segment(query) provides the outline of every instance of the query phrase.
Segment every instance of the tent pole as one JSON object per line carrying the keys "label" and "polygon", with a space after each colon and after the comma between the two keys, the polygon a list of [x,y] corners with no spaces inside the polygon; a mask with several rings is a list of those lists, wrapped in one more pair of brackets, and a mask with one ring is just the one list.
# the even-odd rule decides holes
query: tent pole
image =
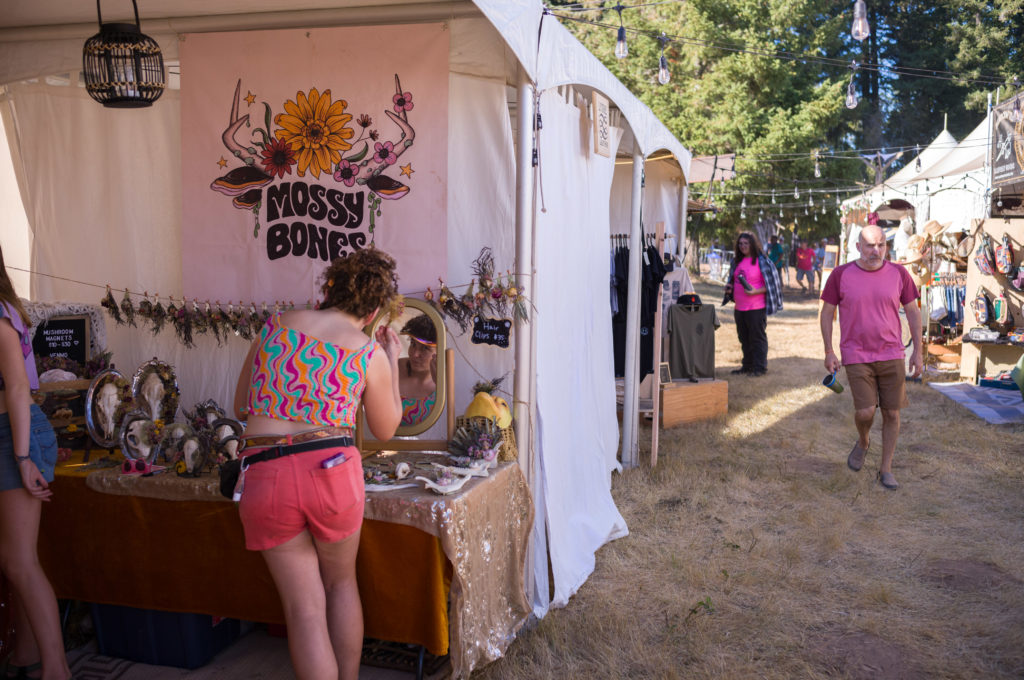
{"label": "tent pole", "polygon": [[685,177],[680,177],[679,204],[679,211],[678,209],[679,221],[676,230],[676,241],[677,255],[680,262],[684,262],[685,254],[687,231],[686,227],[688,214],[688,185]]}
{"label": "tent pole", "polygon": [[[520,66],[517,86],[518,90],[516,164],[516,282],[528,302],[533,300],[535,269],[533,255],[534,206],[534,190],[535,174],[533,164],[535,108],[535,96],[532,82],[524,69]],[[515,436],[519,453],[518,462],[533,496],[536,510],[535,520],[541,527],[545,524],[541,482],[534,447],[534,409],[536,389],[533,358],[534,332],[537,320],[531,311],[534,323],[529,324],[517,319],[514,326],[515,344],[515,369],[513,381],[513,407]],[[537,546],[534,529],[528,539],[524,569],[524,586],[532,610],[541,599],[545,612],[548,603],[547,580],[544,573],[545,592],[540,593],[536,577],[535,550],[542,549],[547,563],[546,545]]]}
{"label": "tent pole", "polygon": [[[533,300],[533,278],[535,274],[533,259],[533,230],[534,172],[532,161],[534,142],[533,123],[535,116],[533,85],[524,70],[520,69],[518,87],[516,187],[516,258],[517,284],[527,300]],[[532,403],[530,399],[533,372],[532,367],[531,327],[519,319],[515,321],[515,351],[514,398],[515,432],[517,443],[521,453],[519,463],[528,482],[533,483],[535,462],[532,453]]]}
{"label": "tent pole", "polygon": [[634,140],[629,249],[629,273],[627,303],[626,330],[622,446],[622,463],[625,468],[635,467],[638,463],[638,375],[641,261],[641,207],[644,158],[638,144]]}

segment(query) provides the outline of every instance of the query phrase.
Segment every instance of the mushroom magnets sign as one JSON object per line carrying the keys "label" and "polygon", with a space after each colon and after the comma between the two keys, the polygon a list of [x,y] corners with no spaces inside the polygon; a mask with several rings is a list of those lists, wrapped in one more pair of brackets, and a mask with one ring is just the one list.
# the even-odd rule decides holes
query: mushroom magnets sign
{"label": "mushroom magnets sign", "polygon": [[426,24],[186,35],[180,45],[183,191],[183,284],[186,297],[226,301],[281,301],[301,304],[319,297],[319,275],[334,257],[374,245],[396,256],[403,290],[425,288],[446,265],[448,33],[442,24]]}

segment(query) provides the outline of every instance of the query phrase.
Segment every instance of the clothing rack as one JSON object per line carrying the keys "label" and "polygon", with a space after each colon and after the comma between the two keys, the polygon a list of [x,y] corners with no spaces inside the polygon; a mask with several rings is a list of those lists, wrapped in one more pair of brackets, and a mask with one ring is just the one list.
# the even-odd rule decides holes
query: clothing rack
{"label": "clothing rack", "polygon": [[950,273],[934,273],[932,279],[928,285],[957,286],[965,286],[967,279],[967,273]]}

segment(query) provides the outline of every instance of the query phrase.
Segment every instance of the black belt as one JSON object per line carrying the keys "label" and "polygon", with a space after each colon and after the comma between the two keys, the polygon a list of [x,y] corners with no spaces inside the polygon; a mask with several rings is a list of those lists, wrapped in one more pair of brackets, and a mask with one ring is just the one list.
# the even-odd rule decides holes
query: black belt
{"label": "black belt", "polygon": [[334,437],[317,439],[297,444],[272,446],[258,453],[246,456],[241,459],[246,468],[255,463],[273,460],[290,455],[327,448],[346,447],[354,446],[354,440],[350,437]]}

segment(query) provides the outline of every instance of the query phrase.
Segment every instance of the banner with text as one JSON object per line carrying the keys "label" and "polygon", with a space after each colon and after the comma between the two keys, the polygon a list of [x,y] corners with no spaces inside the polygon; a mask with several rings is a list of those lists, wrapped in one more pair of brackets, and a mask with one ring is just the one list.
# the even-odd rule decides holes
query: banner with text
{"label": "banner with text", "polygon": [[991,184],[997,186],[1024,182],[1024,115],[1021,110],[1024,105],[1024,93],[1018,95],[994,107],[992,114],[992,167]]}
{"label": "banner with text", "polygon": [[446,267],[448,33],[442,24],[377,26],[186,35],[181,42],[183,210],[182,271],[186,298],[304,303],[319,298],[319,276],[332,258],[373,244],[397,258],[402,291],[422,290]]}

